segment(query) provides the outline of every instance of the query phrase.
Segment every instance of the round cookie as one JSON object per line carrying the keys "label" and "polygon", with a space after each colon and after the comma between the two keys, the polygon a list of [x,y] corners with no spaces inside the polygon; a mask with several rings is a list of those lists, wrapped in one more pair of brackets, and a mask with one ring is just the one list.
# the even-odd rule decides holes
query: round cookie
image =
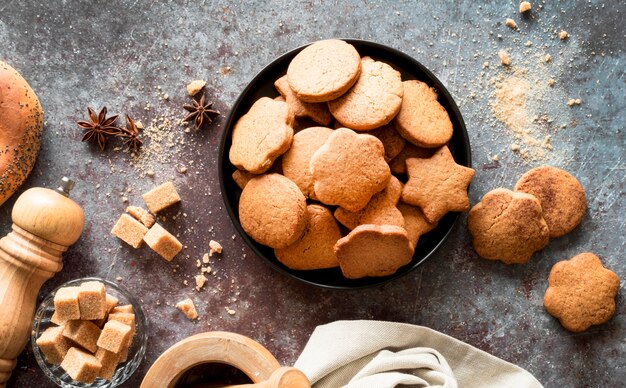
{"label": "round cookie", "polygon": [[385,151],[385,158],[387,162],[388,162],[397,157],[404,148],[406,143],[405,139],[397,132],[393,125],[388,124],[381,127],[375,129],[368,132],[368,134],[372,135],[378,138],[383,144]]}
{"label": "round cookie", "polygon": [[338,205],[349,211],[357,211],[363,209],[368,203],[374,194],[384,189],[387,185],[391,176],[389,167],[384,158],[384,149],[381,141],[370,135],[359,134],[347,128],[339,128],[330,135],[323,146],[316,151],[311,159],[310,168],[314,183],[314,192],[318,200],[328,205]]}
{"label": "round cookie", "polygon": [[283,174],[297,185],[305,196],[310,197],[314,197],[313,192],[313,180],[310,170],[310,162],[313,155],[326,141],[333,132],[332,129],[324,127],[309,127],[295,134],[293,140],[291,148],[282,156],[282,162]]}
{"label": "round cookie", "polygon": [[369,276],[378,277],[391,275],[404,265],[410,263],[413,253],[413,248],[408,238],[407,232],[403,227],[388,225],[377,225],[365,224],[357,227],[346,236],[340,239],[335,246],[335,252],[342,272],[348,279],[356,279]]}
{"label": "round cookie", "polygon": [[340,207],[335,210],[334,215],[338,221],[349,229],[353,229],[362,224],[389,225],[394,225],[404,227],[404,217],[400,211],[396,206],[400,198],[402,191],[402,184],[395,176],[391,176],[387,187],[379,193],[375,194],[365,208],[359,211],[355,212],[348,211]]}
{"label": "round cookie", "polygon": [[254,174],[260,174],[266,172],[272,165],[275,159],[288,150],[291,145],[293,134],[294,114],[286,102],[273,100],[267,97],[262,97],[254,103],[250,110],[237,121],[232,132],[232,145],[229,152],[229,158],[232,164],[239,168]]}
{"label": "round cookie", "polygon": [[483,258],[491,260],[499,260],[507,264],[523,264],[529,261],[533,253],[544,248],[549,243],[549,231],[546,223],[542,216],[541,206],[538,199],[529,194],[511,191],[503,188],[497,188],[485,194],[481,201],[470,210],[468,217],[468,228],[475,251]]}
{"label": "round cookie", "polygon": [[453,127],[448,114],[444,107],[437,100],[437,94],[435,90],[424,83],[416,80],[403,81],[404,95],[401,108],[395,119],[395,125],[400,135],[410,142],[418,146],[428,148],[436,148],[448,143],[453,133]]}
{"label": "round cookie", "polygon": [[555,167],[547,166],[541,166],[532,169],[525,173],[515,185],[515,191],[525,192],[534,195],[541,203],[544,218],[549,228],[551,238],[559,237],[568,233],[581,223],[587,208],[585,191],[577,179],[566,171]]}
{"label": "round cookie", "polygon": [[275,254],[278,260],[289,268],[295,270],[312,270],[336,267],[339,265],[334,252],[334,247],[336,243],[342,236],[339,228],[330,210],[320,205],[307,205],[307,223],[303,235],[292,244],[284,248],[275,249]]}
{"label": "round cookie", "polygon": [[361,73],[358,80],[350,90],[340,97],[328,103],[331,113],[341,124],[354,130],[365,131],[379,127],[390,122],[400,110],[403,97],[403,87],[400,73],[384,62],[377,61],[365,56],[362,60]]}
{"label": "round cookie", "polygon": [[273,248],[282,248],[291,244],[302,236],[306,223],[306,199],[296,184],[287,178],[279,174],[265,174],[251,179],[244,188],[240,198],[239,207],[239,217],[241,225],[245,232],[256,241]]}
{"label": "round cookie", "polygon": [[358,79],[361,71],[361,61],[359,53],[352,45],[340,40],[324,40],[312,44],[301,51],[293,58],[288,67],[287,74],[287,80],[292,90],[300,100],[311,103],[328,101],[338,98],[350,89]]}
{"label": "round cookie", "polygon": [[544,306],[549,314],[557,318],[566,329],[573,332],[583,332],[593,325],[598,325],[606,322],[615,314],[615,298],[619,290],[620,280],[617,274],[603,266],[599,258],[594,253],[582,253],[568,260],[558,262],[551,269],[548,281],[548,287],[544,296]]}
{"label": "round cookie", "polygon": [[320,124],[326,126],[330,124],[332,120],[332,117],[326,103],[309,103],[302,101],[298,98],[290,87],[286,75],[275,81],[274,86],[288,104],[294,113],[296,119],[308,118]]}

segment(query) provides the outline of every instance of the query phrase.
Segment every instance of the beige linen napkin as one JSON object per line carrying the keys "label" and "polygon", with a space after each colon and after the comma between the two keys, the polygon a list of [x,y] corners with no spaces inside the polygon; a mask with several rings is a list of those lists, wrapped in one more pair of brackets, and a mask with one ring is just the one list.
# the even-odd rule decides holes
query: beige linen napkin
{"label": "beige linen napkin", "polygon": [[449,336],[425,327],[399,323],[361,320],[357,321],[339,321],[317,327],[294,366],[305,373],[315,388],[391,388],[399,386],[457,388],[543,387],[540,383],[527,371]]}

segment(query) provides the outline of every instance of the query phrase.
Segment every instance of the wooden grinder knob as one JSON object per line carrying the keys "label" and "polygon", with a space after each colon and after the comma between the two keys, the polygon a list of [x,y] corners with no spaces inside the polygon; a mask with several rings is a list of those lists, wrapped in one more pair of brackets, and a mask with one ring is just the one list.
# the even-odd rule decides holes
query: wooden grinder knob
{"label": "wooden grinder knob", "polygon": [[43,283],[61,270],[63,265],[61,254],[77,241],[83,229],[84,219],[83,211],[78,204],[68,198],[69,192],[73,187],[74,182],[64,177],[61,186],[55,190],[43,188],[32,188],[24,192],[17,200],[12,211],[12,231],[0,240],[0,305],[2,309],[0,316],[0,388],[4,387],[16,363],[16,359],[27,343],[31,330],[37,295]]}
{"label": "wooden grinder knob", "polygon": [[310,382],[304,373],[298,369],[293,367],[282,367],[277,369],[273,372],[268,380],[254,384],[232,385],[225,386],[221,388],[311,388]]}

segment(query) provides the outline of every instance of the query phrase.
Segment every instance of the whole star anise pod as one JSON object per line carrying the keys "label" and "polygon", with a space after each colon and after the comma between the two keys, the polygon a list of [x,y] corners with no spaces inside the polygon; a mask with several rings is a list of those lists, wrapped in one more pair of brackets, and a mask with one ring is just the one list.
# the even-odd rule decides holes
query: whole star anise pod
{"label": "whole star anise pod", "polygon": [[221,113],[219,111],[211,109],[213,103],[205,103],[205,97],[203,94],[199,101],[193,99],[192,104],[187,104],[183,105],[184,109],[190,112],[182,121],[188,122],[193,120],[195,125],[198,130],[202,125],[205,122],[210,124],[212,121],[210,115],[218,115]]}
{"label": "whole star anise pod", "polygon": [[117,135],[121,130],[115,126],[118,116],[117,114],[108,118],[106,116],[107,112],[107,108],[104,106],[96,116],[95,112],[88,106],[88,113],[90,121],[78,121],[77,125],[86,131],[81,141],[87,141],[96,140],[102,152],[106,145],[106,137],[110,135]]}
{"label": "whole star anise pod", "polygon": [[139,131],[133,119],[126,113],[126,128],[120,128],[121,130],[118,135],[131,150],[136,150],[142,146],[142,141],[139,137]]}

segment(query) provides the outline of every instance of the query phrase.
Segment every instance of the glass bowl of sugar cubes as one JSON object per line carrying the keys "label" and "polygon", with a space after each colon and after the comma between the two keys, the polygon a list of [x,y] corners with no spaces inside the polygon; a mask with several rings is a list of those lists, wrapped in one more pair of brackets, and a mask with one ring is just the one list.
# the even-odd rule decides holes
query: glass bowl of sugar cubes
{"label": "glass bowl of sugar cubes", "polygon": [[50,293],[42,302],[36,312],[32,327],[31,343],[36,360],[43,371],[53,382],[62,387],[115,387],[127,380],[136,370],[144,357],[148,335],[148,324],[140,305],[136,298],[120,285],[101,278],[90,277],[72,280],[62,285]]}

